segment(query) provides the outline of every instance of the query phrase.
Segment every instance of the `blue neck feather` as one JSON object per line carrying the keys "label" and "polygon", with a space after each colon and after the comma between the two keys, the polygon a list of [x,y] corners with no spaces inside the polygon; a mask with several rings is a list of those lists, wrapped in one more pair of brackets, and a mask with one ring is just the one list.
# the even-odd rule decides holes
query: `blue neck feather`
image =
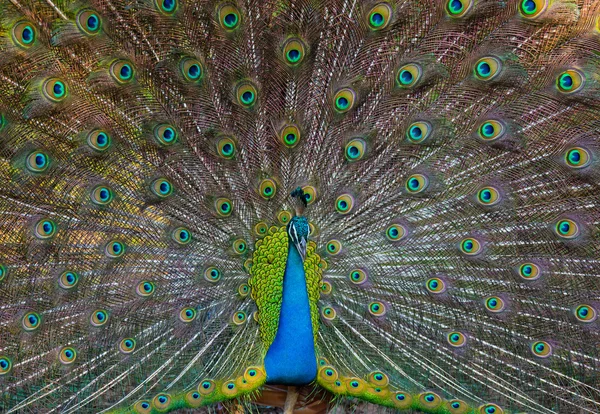
{"label": "blue neck feather", "polygon": [[301,385],[308,384],[316,378],[317,370],[313,333],[308,295],[302,258],[293,243],[289,242],[288,255],[283,283],[283,295],[278,328],[275,339],[268,351],[265,358],[265,367],[268,383],[290,385]]}

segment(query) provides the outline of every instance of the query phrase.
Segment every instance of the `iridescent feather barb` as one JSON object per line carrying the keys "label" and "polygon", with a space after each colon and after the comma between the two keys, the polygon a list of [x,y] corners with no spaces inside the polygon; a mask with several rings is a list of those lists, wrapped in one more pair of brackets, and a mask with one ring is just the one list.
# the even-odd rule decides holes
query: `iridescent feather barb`
{"label": "iridescent feather barb", "polygon": [[[600,179],[600,1],[592,0],[317,1],[67,0],[0,0],[0,411],[10,413],[153,413],[222,405],[232,411],[253,410],[273,383],[285,384],[321,398],[325,406],[360,401],[380,406],[376,410],[453,414],[552,413],[596,413],[600,411],[600,268],[598,183]],[[291,412],[299,390],[291,387],[286,412]]]}

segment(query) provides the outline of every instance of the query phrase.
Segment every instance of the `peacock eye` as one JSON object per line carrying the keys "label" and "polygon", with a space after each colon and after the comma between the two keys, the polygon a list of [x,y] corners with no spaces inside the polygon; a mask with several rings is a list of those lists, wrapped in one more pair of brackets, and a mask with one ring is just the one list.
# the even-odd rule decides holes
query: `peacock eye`
{"label": "peacock eye", "polygon": [[460,248],[461,252],[467,255],[471,256],[476,255],[481,252],[482,248],[481,244],[477,239],[473,238],[466,238],[462,240],[460,244]]}
{"label": "peacock eye", "polygon": [[250,83],[246,82],[241,82],[236,88],[236,92],[237,102],[242,106],[246,108],[250,108],[256,103],[257,97],[257,91],[255,86]]}
{"label": "peacock eye", "polygon": [[556,86],[559,92],[566,94],[571,94],[576,92],[580,90],[584,85],[585,79],[582,73],[577,70],[573,69],[568,70],[563,72],[557,77]]}
{"label": "peacock eye", "polygon": [[[254,227],[254,232],[256,236],[261,237],[265,236],[268,232],[268,227],[267,223],[263,222],[258,222]],[[280,212],[279,214],[283,213],[284,212]]]}
{"label": "peacock eye", "polygon": [[484,303],[487,310],[493,313],[498,313],[504,311],[506,305],[504,301],[504,300],[497,296],[491,296],[491,297],[486,298]]}
{"label": "peacock eye", "polygon": [[334,104],[335,110],[339,113],[344,113],[348,111],[353,108],[356,98],[356,94],[354,90],[350,88],[342,88],[335,93],[334,98]]}
{"label": "peacock eye", "polygon": [[39,239],[48,239],[53,237],[56,233],[57,227],[53,220],[47,219],[42,219],[36,223],[34,230],[34,235]]}
{"label": "peacock eye", "polygon": [[537,341],[531,345],[531,348],[532,352],[536,357],[545,358],[549,357],[552,353],[552,346],[548,343],[544,341]]}
{"label": "peacock eye", "polygon": [[430,136],[432,131],[432,127],[430,123],[425,121],[419,121],[413,123],[408,127],[406,135],[409,142],[412,143],[421,143],[426,140]]}
{"label": "peacock eye", "polygon": [[171,183],[168,179],[164,178],[160,178],[153,181],[150,187],[153,194],[154,194],[160,198],[165,198],[169,196],[173,193],[173,187]]}
{"label": "peacock eye", "polygon": [[379,301],[375,301],[368,304],[368,310],[371,315],[379,317],[385,315],[387,311],[385,304]]}
{"label": "peacock eye", "polygon": [[7,271],[6,267],[4,265],[0,264],[0,282],[2,282],[6,277],[8,272]]}
{"label": "peacock eye", "polygon": [[79,276],[77,273],[70,271],[64,271],[60,276],[58,282],[60,287],[64,289],[70,289],[76,286],[79,280]]}
{"label": "peacock eye", "polygon": [[353,161],[357,161],[363,158],[366,148],[366,144],[364,140],[360,138],[354,138],[346,144],[345,149],[345,155],[347,160],[352,162]]}
{"label": "peacock eye", "polygon": [[288,125],[283,128],[279,136],[280,140],[286,147],[291,148],[295,147],[298,143],[300,139],[300,132],[297,126],[293,125]]}
{"label": "peacock eye", "polygon": [[226,4],[221,6],[218,12],[218,16],[219,22],[222,28],[228,31],[236,29],[239,25],[241,20],[241,16],[239,10],[234,5]]}
{"label": "peacock eye", "polygon": [[321,294],[326,295],[328,295],[332,293],[333,288],[332,284],[328,281],[323,281],[323,282],[321,285]]}
{"label": "peacock eye", "polygon": [[578,236],[580,232],[578,224],[572,220],[568,219],[564,219],[557,222],[555,226],[555,233],[560,237],[566,239],[572,239]]}
{"label": "peacock eye", "polygon": [[340,242],[337,240],[330,240],[326,245],[326,250],[328,254],[333,256],[339,254],[341,250],[342,246]]}
{"label": "peacock eye", "polygon": [[406,235],[406,231],[405,227],[399,224],[392,224],[386,228],[386,238],[391,241],[398,241],[402,240],[405,236]]}
{"label": "peacock eye", "polygon": [[45,97],[52,102],[57,103],[64,101],[68,95],[67,86],[63,81],[58,78],[49,78],[43,82],[42,88],[42,92]]}
{"label": "peacock eye", "polygon": [[392,10],[389,4],[385,3],[379,3],[372,8],[367,14],[368,19],[367,22],[370,29],[374,31],[382,30],[388,26],[391,20]]}
{"label": "peacock eye", "polygon": [[101,309],[98,309],[93,311],[90,317],[90,322],[93,326],[98,327],[106,324],[108,320],[108,314],[105,310]]}
{"label": "peacock eye", "polygon": [[147,401],[138,401],[133,407],[134,411],[139,414],[149,414],[151,411],[151,406],[149,402]]}
{"label": "peacock eye", "polygon": [[140,296],[144,297],[148,297],[152,295],[155,291],[155,284],[149,281],[141,281],[136,288],[136,293]]}
{"label": "peacock eye", "polygon": [[122,242],[116,241],[110,241],[105,247],[105,253],[107,257],[112,258],[117,258],[122,257],[125,252],[125,246]]}
{"label": "peacock eye", "polygon": [[405,187],[407,191],[411,194],[417,194],[422,192],[428,188],[429,182],[428,178],[422,174],[414,174],[409,176],[406,182]]}
{"label": "peacock eye", "polygon": [[135,71],[134,67],[132,63],[124,59],[120,59],[113,62],[109,68],[109,72],[111,76],[117,83],[121,85],[129,84],[134,80]]}
{"label": "peacock eye", "polygon": [[231,200],[230,200],[226,198],[219,198],[215,201],[215,205],[214,203],[216,213],[221,217],[226,217],[230,216],[233,210],[233,206],[232,205]]}
{"label": "peacock eye", "polygon": [[23,316],[22,320],[22,324],[23,328],[27,331],[31,331],[35,330],[39,328],[41,324],[41,319],[39,314],[35,312],[28,312]]}
{"label": "peacock eye", "polygon": [[221,271],[215,267],[208,267],[204,272],[204,277],[207,281],[215,283],[218,282],[221,278]]}
{"label": "peacock eye", "polygon": [[493,141],[499,138],[504,135],[505,131],[505,127],[500,121],[494,120],[490,120],[482,122],[478,129],[478,134],[481,139],[485,141]]}
{"label": "peacock eye", "polygon": [[105,131],[98,129],[90,131],[87,136],[86,141],[89,146],[94,150],[100,152],[104,152],[110,147],[111,143],[111,138],[109,134]]}
{"label": "peacock eye", "polygon": [[519,276],[524,279],[529,281],[538,280],[541,275],[539,266],[533,263],[523,263],[519,268]]}
{"label": "peacock eye", "polygon": [[283,55],[285,63],[290,66],[295,66],[301,63],[305,56],[305,47],[302,39],[292,38],[286,41],[283,47]]}
{"label": "peacock eye", "polygon": [[202,78],[204,71],[203,67],[200,61],[194,58],[185,58],[180,61],[179,68],[184,79],[188,82],[193,83],[198,82]]}
{"label": "peacock eye", "polygon": [[97,35],[101,29],[102,22],[99,16],[95,11],[89,9],[85,9],[80,11],[77,15],[76,20],[76,24],[79,30],[86,35],[91,36]]}
{"label": "peacock eye", "polygon": [[190,231],[188,228],[184,227],[176,227],[172,232],[171,236],[173,240],[177,243],[181,245],[185,245],[189,244],[192,240],[192,236]]}
{"label": "peacock eye", "polygon": [[132,353],[135,349],[136,345],[136,341],[132,338],[124,338],[119,344],[119,351],[125,354],[127,354]]}
{"label": "peacock eye", "polygon": [[473,0],[447,0],[446,6],[446,10],[447,14],[451,17],[458,18],[465,16],[473,6]]}
{"label": "peacock eye", "polygon": [[0,376],[8,374],[11,371],[12,367],[12,361],[8,357],[1,355],[0,356]]}
{"label": "peacock eye", "polygon": [[311,205],[312,204],[316,201],[318,193],[315,187],[308,185],[303,187],[302,186],[303,193],[304,191],[305,198],[307,205]]}
{"label": "peacock eye", "polygon": [[275,181],[271,179],[265,179],[260,183],[259,188],[259,193],[262,198],[268,200],[274,197],[275,196],[277,187]]}
{"label": "peacock eye", "polygon": [[490,80],[494,78],[500,73],[502,66],[501,62],[497,58],[493,57],[483,57],[476,62],[474,69],[474,74],[477,79],[481,80],[486,81]]}
{"label": "peacock eye", "polygon": [[369,374],[368,377],[369,382],[380,387],[384,387],[388,385],[389,383],[389,378],[385,373],[378,371],[374,371]]}
{"label": "peacock eye", "polygon": [[520,14],[526,18],[533,18],[537,17],[546,10],[547,4],[547,0],[521,0],[519,7]]}
{"label": "peacock eye", "polygon": [[242,297],[246,297],[250,292],[250,288],[248,284],[244,283],[239,286],[238,287],[238,294]]}
{"label": "peacock eye", "polygon": [[243,239],[238,239],[234,241],[233,240],[232,246],[234,253],[238,254],[242,254],[246,252],[248,248],[248,246],[245,240]]}
{"label": "peacock eye", "polygon": [[338,196],[335,203],[336,211],[341,214],[347,214],[351,212],[353,208],[354,204],[354,198],[349,194],[343,194],[339,196]]}
{"label": "peacock eye", "polygon": [[171,15],[174,14],[177,9],[178,3],[177,5],[177,0],[155,0],[155,4],[160,13],[167,15]]}
{"label": "peacock eye", "polygon": [[26,163],[26,168],[30,171],[36,173],[45,172],[48,168],[50,163],[48,155],[42,151],[38,150],[34,151],[27,156]]}
{"label": "peacock eye", "polygon": [[456,331],[448,333],[447,337],[447,341],[450,346],[455,347],[457,348],[462,347],[466,344],[466,337],[463,333]]}
{"label": "peacock eye", "polygon": [[442,403],[442,399],[436,394],[432,392],[428,392],[420,394],[419,399],[422,404],[426,407],[429,408],[433,408],[438,406]]}
{"label": "peacock eye", "polygon": [[154,128],[153,133],[154,137],[159,144],[163,146],[169,146],[173,144],[177,141],[178,137],[178,133],[172,125],[168,124],[159,124]]}
{"label": "peacock eye", "polygon": [[197,312],[194,308],[190,307],[184,307],[179,313],[179,318],[182,322],[187,323],[189,323],[196,319],[197,314]]}
{"label": "peacock eye", "polygon": [[67,365],[69,365],[75,362],[77,355],[77,353],[75,349],[71,347],[63,347],[59,353],[59,360],[62,364]]}
{"label": "peacock eye", "polygon": [[110,188],[104,185],[100,185],[95,187],[90,194],[90,198],[93,203],[100,206],[104,206],[110,204],[114,198],[114,194]]}
{"label": "peacock eye", "polygon": [[588,323],[592,322],[596,320],[597,314],[596,310],[592,307],[586,304],[582,304],[577,306],[574,311],[575,316],[577,320],[581,322]]}
{"label": "peacock eye", "polygon": [[261,367],[255,366],[251,366],[247,368],[246,369],[243,375],[244,380],[248,382],[255,383],[262,380],[266,378],[266,374],[263,368]]}
{"label": "peacock eye", "polygon": [[16,23],[13,27],[11,33],[12,40],[16,43],[19,47],[27,49],[31,47],[35,42],[37,34],[35,28],[35,26],[31,23],[26,21],[22,21]]}
{"label": "peacock eye", "polygon": [[426,284],[426,288],[429,292],[434,294],[438,294],[442,293],[446,291],[446,285],[444,281],[442,279],[435,277],[436,278],[431,278],[427,280]]}
{"label": "peacock eye", "polygon": [[247,316],[245,312],[241,311],[238,311],[234,313],[232,317],[232,320],[235,325],[240,325],[244,323],[247,319]]}
{"label": "peacock eye", "polygon": [[321,316],[326,320],[330,321],[335,319],[337,314],[334,308],[330,307],[323,307],[321,311]]}
{"label": "peacock eye", "polygon": [[367,276],[366,272],[360,269],[355,269],[350,272],[349,277],[351,283],[358,285],[364,284],[367,280]]}
{"label": "peacock eye", "polygon": [[502,414],[505,412],[498,405],[491,403],[487,403],[487,404],[480,406],[478,412],[480,414]]}
{"label": "peacock eye", "polygon": [[229,159],[233,158],[235,154],[236,147],[235,143],[231,137],[222,137],[217,143],[217,152],[222,158]]}
{"label": "peacock eye", "polygon": [[399,87],[406,88],[411,88],[417,84],[421,78],[422,74],[422,70],[420,66],[414,63],[411,63],[401,66],[397,72],[396,81]]}
{"label": "peacock eye", "polygon": [[166,410],[170,404],[171,402],[171,398],[168,394],[162,393],[160,393],[154,397],[153,402],[154,407],[155,407],[160,411]]}
{"label": "peacock eye", "polygon": [[500,202],[500,195],[497,189],[491,186],[487,186],[480,189],[477,193],[477,200],[479,204],[486,206],[491,206],[496,204]]}
{"label": "peacock eye", "polygon": [[567,150],[564,157],[565,162],[567,166],[577,169],[586,167],[590,165],[591,161],[591,157],[589,151],[581,147],[572,147]]}
{"label": "peacock eye", "polygon": [[186,394],[185,399],[188,405],[192,408],[198,408],[200,407],[202,403],[201,396],[198,391],[191,391]]}

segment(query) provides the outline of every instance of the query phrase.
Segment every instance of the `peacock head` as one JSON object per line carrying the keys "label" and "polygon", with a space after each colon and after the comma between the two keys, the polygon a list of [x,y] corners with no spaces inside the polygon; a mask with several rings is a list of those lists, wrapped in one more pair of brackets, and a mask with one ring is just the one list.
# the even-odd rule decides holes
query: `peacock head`
{"label": "peacock head", "polygon": [[302,216],[304,209],[307,205],[307,196],[304,192],[301,187],[297,187],[291,194],[292,198],[295,199],[297,204],[296,209],[296,216],[291,219],[287,226],[287,232],[291,242],[293,243],[303,260],[305,260],[307,243],[309,232],[309,227],[308,220]]}

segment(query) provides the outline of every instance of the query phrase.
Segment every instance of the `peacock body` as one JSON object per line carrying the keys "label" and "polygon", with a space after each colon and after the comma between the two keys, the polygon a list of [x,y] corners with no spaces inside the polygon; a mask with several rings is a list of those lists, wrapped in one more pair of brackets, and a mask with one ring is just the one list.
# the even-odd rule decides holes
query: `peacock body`
{"label": "peacock body", "polygon": [[0,408],[5,413],[154,413],[186,408],[249,410],[267,383],[324,390],[337,401],[359,400],[378,405],[378,412],[397,410],[439,414],[600,413],[600,198],[600,2],[596,0],[362,0],[243,0],[236,1],[148,0],[0,0]]}

